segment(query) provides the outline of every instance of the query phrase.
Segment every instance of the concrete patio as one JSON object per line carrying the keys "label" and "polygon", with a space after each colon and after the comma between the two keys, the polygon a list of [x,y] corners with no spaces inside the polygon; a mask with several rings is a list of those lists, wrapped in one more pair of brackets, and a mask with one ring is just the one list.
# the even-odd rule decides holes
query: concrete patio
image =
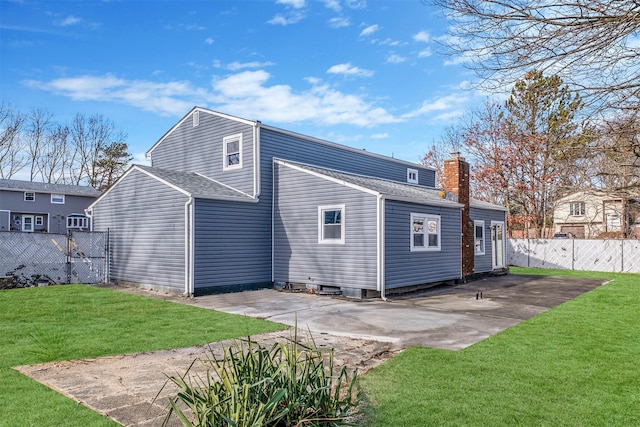
{"label": "concrete patio", "polygon": [[[221,311],[266,319],[310,330],[318,346],[326,350],[335,349],[337,364],[357,368],[362,372],[376,366],[406,347],[415,345],[452,350],[460,350],[518,323],[602,285],[602,281],[559,277],[510,275],[489,278],[455,286],[434,287],[421,292],[392,297],[388,302],[379,299],[358,301],[322,296],[264,290],[202,296],[190,299],[154,292],[128,288],[115,288],[123,291]],[[172,391],[171,385],[163,388],[168,375],[183,374],[195,359],[208,357],[209,346],[198,346],[181,349],[16,367],[19,371],[108,417],[126,426],[161,426]],[[290,330],[252,337],[257,341],[267,344],[288,339]],[[217,342],[210,347],[218,352],[221,347]],[[175,418],[170,425],[180,425]]]}

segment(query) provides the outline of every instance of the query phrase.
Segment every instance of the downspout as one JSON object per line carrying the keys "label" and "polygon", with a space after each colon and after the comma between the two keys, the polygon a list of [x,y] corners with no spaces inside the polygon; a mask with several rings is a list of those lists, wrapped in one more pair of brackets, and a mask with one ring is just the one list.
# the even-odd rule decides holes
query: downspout
{"label": "downspout", "polygon": [[378,244],[377,251],[377,286],[381,299],[386,302],[388,301],[385,294],[386,289],[385,284],[385,233],[384,229],[385,225],[385,200],[383,194],[378,194],[377,207],[377,240]]}
{"label": "downspout", "polygon": [[254,192],[253,197],[257,199],[261,193],[260,165],[260,127],[261,121],[254,121],[253,142],[253,151],[254,173]]}
{"label": "downspout", "polygon": [[[93,216],[93,211],[89,209],[84,209],[85,216],[89,217],[90,223],[89,231],[94,231]],[[48,215],[47,228],[47,230],[50,230],[49,225],[49,216],[51,215]]]}
{"label": "downspout", "polygon": [[194,293],[193,274],[193,232],[192,227],[193,221],[193,199],[190,195],[185,205],[185,231],[184,229],[185,234],[184,238],[185,242],[184,253],[185,277],[185,284],[184,297],[192,297]]}
{"label": "downspout", "polygon": [[466,283],[464,278],[463,271],[463,261],[464,263],[463,256],[464,251],[463,248],[464,243],[463,226],[464,217],[463,212],[465,208],[464,206],[460,211],[460,241],[459,239],[460,247],[460,280],[459,278],[460,283]]}

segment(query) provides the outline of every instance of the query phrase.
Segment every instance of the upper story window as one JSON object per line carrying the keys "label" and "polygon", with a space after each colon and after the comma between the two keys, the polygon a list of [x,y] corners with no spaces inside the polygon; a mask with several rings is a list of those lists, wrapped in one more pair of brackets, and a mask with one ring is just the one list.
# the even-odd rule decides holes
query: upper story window
{"label": "upper story window", "polygon": [[409,183],[413,183],[417,184],[419,183],[418,176],[418,170],[414,169],[407,169],[407,182]]}
{"label": "upper story window", "polygon": [[242,134],[238,134],[223,138],[223,170],[236,169],[242,168]]}
{"label": "upper story window", "polygon": [[484,221],[474,221],[474,242],[475,254],[480,255],[485,255],[485,240],[484,225]]}
{"label": "upper story window", "polygon": [[35,201],[35,192],[25,192],[24,195],[24,201]]}
{"label": "upper story window", "polygon": [[440,219],[440,215],[431,215],[415,213],[411,213],[411,251],[438,251],[441,249],[440,244],[440,238],[441,232]]}
{"label": "upper story window", "polygon": [[63,194],[51,194],[51,203],[54,204],[64,204],[65,202],[65,195]]}
{"label": "upper story window", "polygon": [[89,218],[81,214],[72,214],[67,216],[67,228],[72,229],[89,229]]}
{"label": "upper story window", "polygon": [[199,111],[194,111],[192,117],[193,123],[193,127],[195,127],[199,125]]}
{"label": "upper story window", "polygon": [[570,203],[570,215],[573,216],[584,216],[586,212],[585,209],[585,203],[583,202],[573,202],[575,203]]}
{"label": "upper story window", "polygon": [[318,206],[318,243],[325,244],[345,244],[345,228],[344,223],[345,215],[345,205],[336,205],[332,206]]}

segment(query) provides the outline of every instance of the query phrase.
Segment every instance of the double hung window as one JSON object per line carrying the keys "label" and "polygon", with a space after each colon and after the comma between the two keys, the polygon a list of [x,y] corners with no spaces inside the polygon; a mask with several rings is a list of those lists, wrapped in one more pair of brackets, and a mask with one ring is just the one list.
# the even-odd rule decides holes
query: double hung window
{"label": "double hung window", "polygon": [[223,170],[238,169],[242,168],[242,134],[238,134],[231,136],[225,137],[223,140]]}
{"label": "double hung window", "polygon": [[432,215],[416,213],[411,213],[411,251],[440,251],[440,238],[441,234],[440,219],[440,215]]}

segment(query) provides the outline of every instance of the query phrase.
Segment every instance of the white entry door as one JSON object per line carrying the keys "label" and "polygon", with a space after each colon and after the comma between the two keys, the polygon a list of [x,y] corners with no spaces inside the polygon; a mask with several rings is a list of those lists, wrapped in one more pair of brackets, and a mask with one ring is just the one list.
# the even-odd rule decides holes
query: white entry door
{"label": "white entry door", "polygon": [[498,269],[504,268],[505,264],[505,255],[504,222],[498,222],[492,221],[491,224],[492,257],[493,270]]}
{"label": "white entry door", "polygon": [[22,231],[25,232],[33,232],[34,230],[34,216],[32,215],[23,215],[22,218]]}

